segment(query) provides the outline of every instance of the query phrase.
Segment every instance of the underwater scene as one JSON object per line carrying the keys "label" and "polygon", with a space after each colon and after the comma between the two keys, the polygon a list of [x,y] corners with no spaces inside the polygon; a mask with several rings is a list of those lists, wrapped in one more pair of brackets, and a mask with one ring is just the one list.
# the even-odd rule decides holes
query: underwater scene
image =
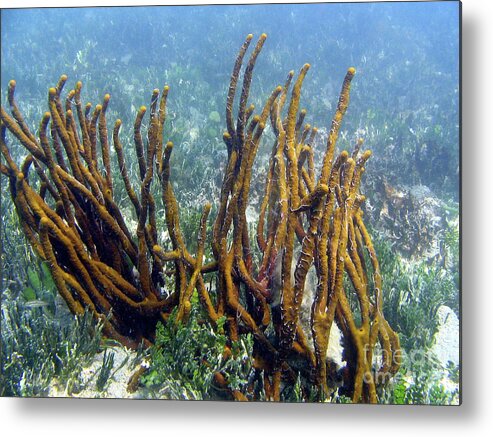
{"label": "underwater scene", "polygon": [[460,45],[460,3],[453,1],[433,2],[332,3],[135,7],[1,9],[1,112],[0,139],[1,227],[1,397],[58,397],[446,405],[460,405]]}

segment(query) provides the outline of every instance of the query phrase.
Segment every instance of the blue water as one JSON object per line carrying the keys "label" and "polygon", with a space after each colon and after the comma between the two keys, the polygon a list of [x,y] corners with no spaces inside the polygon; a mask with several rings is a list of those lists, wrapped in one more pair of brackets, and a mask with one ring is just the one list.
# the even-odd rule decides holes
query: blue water
{"label": "blue water", "polygon": [[[84,82],[85,100],[100,101],[107,91],[112,95],[111,109],[127,124],[131,124],[137,107],[147,103],[152,89],[170,84],[169,110],[177,120],[186,119],[188,124],[196,123],[201,137],[205,137],[207,115],[215,109],[220,113],[223,127],[224,102],[232,66],[238,49],[248,33],[268,33],[268,38],[255,69],[251,100],[259,107],[275,86],[283,82],[289,69],[298,70],[306,61],[312,66],[305,82],[302,101],[308,112],[307,121],[319,127],[329,126],[345,71],[352,65],[357,71],[352,90],[350,109],[343,126],[349,140],[359,128],[369,146],[381,159],[410,161],[424,141],[428,152],[436,147],[436,156],[421,156],[416,165],[430,165],[421,172],[409,168],[393,169],[401,183],[423,183],[451,198],[458,197],[459,125],[459,3],[453,2],[316,4],[101,8],[86,8],[1,10],[2,91],[12,77],[17,80],[17,98],[42,114],[47,88],[54,85],[61,74],[66,73],[72,86],[79,79]],[[205,139],[200,147],[207,152],[221,148],[216,144],[212,148]]]}

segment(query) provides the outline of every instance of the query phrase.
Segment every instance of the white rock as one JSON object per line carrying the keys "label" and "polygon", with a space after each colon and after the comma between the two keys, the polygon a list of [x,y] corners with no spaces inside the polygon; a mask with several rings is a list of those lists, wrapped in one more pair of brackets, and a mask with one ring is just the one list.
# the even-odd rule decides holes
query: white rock
{"label": "white rock", "polygon": [[447,363],[450,361],[457,365],[459,364],[459,319],[452,309],[447,306],[443,305],[437,309],[438,329],[434,336],[434,342],[431,351],[439,360],[443,367],[447,367]]}

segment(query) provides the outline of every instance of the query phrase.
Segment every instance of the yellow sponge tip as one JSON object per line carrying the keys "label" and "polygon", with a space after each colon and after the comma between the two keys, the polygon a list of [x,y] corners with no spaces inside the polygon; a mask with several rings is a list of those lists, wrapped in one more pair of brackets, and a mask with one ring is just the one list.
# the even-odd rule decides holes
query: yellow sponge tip
{"label": "yellow sponge tip", "polygon": [[354,75],[356,73],[356,69],[354,67],[350,67],[348,70],[348,74]]}
{"label": "yellow sponge tip", "polygon": [[45,227],[48,226],[49,220],[47,217],[42,217],[39,222],[41,227]]}

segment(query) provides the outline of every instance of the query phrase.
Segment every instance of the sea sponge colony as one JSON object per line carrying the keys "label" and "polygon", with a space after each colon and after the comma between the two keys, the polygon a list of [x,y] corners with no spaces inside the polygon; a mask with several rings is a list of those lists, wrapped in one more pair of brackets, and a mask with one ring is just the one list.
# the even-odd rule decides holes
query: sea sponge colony
{"label": "sea sponge colony", "polygon": [[[120,134],[122,122],[117,119],[111,134],[105,117],[111,97],[106,93],[102,104],[82,106],[80,81],[63,98],[62,94],[68,76],[62,76],[56,87],[48,89],[49,112],[44,113],[37,138],[28,127],[14,98],[15,81],[9,82],[8,97],[11,116],[1,107],[0,148],[6,164],[0,164],[0,172],[9,179],[10,192],[24,233],[40,258],[47,261],[57,289],[73,313],[82,314],[87,309],[104,322],[104,333],[129,347],[153,344],[157,322],[167,323],[174,310],[174,323],[187,323],[194,293],[212,325],[225,316],[224,330],[230,342],[236,341],[244,332],[254,335],[254,360],[257,377],[262,379],[266,399],[279,401],[281,387],[295,384],[300,374],[304,385],[314,387],[320,400],[330,394],[330,335],[336,324],[341,333],[345,366],[343,384],[354,402],[377,402],[377,386],[384,383],[397,372],[400,362],[399,338],[383,317],[382,278],[376,254],[360,208],[365,199],[358,189],[371,151],[361,151],[362,141],[356,143],[353,150],[336,153],[336,143],[348,103],[354,67],[347,70],[317,176],[313,146],[318,130],[305,122],[306,111],[300,108],[301,89],[310,65],[305,63],[297,76],[291,70],[283,86],[275,87],[258,115],[248,102],[254,67],[267,37],[261,34],[247,61],[238,95],[241,68],[254,35],[248,35],[236,58],[226,100],[226,130],[222,136],[228,152],[218,205],[205,204],[197,229],[196,253],[189,252],[189,238],[181,229],[179,207],[171,182],[171,155],[174,145],[163,140],[169,86],[152,92],[150,107],[139,108],[132,131],[138,170],[137,181],[130,179]],[[248,226],[247,217],[255,158],[269,122],[274,135],[263,197],[254,231]],[[122,183],[138,222],[133,232],[115,197],[116,185]],[[7,129],[29,153],[19,168],[7,145]],[[162,241],[158,213],[163,208],[168,241]],[[254,393],[230,392],[234,399],[255,400]],[[302,306],[311,308],[307,324],[300,321]],[[207,244],[211,247],[214,260],[205,263],[204,252]],[[111,141],[116,155],[117,172],[110,154]],[[210,212],[215,212],[211,232],[207,232]],[[207,284],[203,276],[213,274],[214,286]],[[308,275],[315,275],[316,281],[307,282]],[[159,184],[160,197],[152,190]]]}

